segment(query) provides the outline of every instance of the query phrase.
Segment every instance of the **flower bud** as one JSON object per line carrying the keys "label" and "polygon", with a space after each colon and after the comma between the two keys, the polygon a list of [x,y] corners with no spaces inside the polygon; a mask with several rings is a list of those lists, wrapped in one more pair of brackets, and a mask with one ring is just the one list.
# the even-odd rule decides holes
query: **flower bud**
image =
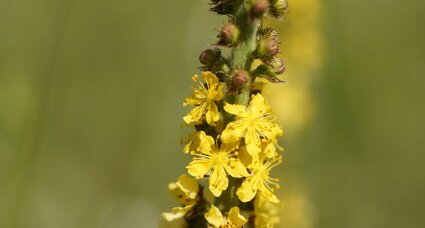
{"label": "flower bud", "polygon": [[279,47],[278,43],[274,40],[268,40],[267,42],[266,40],[265,47],[265,51],[268,56],[275,56],[279,51]]}
{"label": "flower bud", "polygon": [[268,39],[266,40],[260,40],[257,49],[257,53],[261,59],[265,61],[269,60],[273,57],[278,54],[279,50],[279,46],[277,41],[273,39]]}
{"label": "flower bud", "polygon": [[233,82],[234,84],[239,87],[243,86],[248,82],[249,78],[248,72],[246,71],[239,71],[234,75]]}
{"label": "flower bud", "polygon": [[269,7],[269,1],[267,0],[256,0],[254,4],[251,9],[253,14],[258,17],[260,17],[262,16],[268,11]]}
{"label": "flower bud", "polygon": [[221,56],[221,51],[218,49],[207,49],[200,54],[199,59],[200,62],[205,65],[211,65],[215,63]]}
{"label": "flower bud", "polygon": [[272,59],[269,64],[273,69],[273,71],[277,74],[283,74],[285,72],[286,68],[286,67],[282,59],[278,57],[276,57]]}
{"label": "flower bud", "polygon": [[227,24],[220,29],[218,37],[219,39],[218,43],[219,45],[228,46],[232,46],[237,42],[239,35],[239,30],[235,25],[231,24]]}
{"label": "flower bud", "polygon": [[275,17],[280,18],[283,16],[284,12],[287,8],[288,7],[288,3],[287,0],[270,0],[271,4],[270,9],[270,14]]}

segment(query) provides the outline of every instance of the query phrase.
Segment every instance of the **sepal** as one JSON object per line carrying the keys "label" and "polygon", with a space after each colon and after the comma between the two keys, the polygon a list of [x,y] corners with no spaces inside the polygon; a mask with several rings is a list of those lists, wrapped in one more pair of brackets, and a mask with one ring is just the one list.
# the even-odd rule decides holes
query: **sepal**
{"label": "sepal", "polygon": [[264,78],[273,83],[283,83],[287,81],[278,78],[276,73],[274,69],[273,69],[268,65],[263,64],[259,66],[252,72],[252,75],[255,77],[259,77]]}

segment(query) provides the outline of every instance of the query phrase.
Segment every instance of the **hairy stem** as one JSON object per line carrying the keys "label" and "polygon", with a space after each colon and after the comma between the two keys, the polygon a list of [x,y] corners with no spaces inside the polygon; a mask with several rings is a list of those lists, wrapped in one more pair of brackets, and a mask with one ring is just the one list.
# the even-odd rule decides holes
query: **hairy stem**
{"label": "hairy stem", "polygon": [[[249,0],[245,0],[240,6],[234,18],[234,23],[239,27],[240,31],[240,37],[237,46],[233,49],[231,57],[231,68],[236,69],[250,71],[251,65],[254,59],[252,55],[256,48],[256,38],[258,29],[260,25],[260,21],[254,17],[250,16]],[[235,100],[235,104],[246,105],[248,104],[252,80],[250,79],[243,88],[241,88]]]}

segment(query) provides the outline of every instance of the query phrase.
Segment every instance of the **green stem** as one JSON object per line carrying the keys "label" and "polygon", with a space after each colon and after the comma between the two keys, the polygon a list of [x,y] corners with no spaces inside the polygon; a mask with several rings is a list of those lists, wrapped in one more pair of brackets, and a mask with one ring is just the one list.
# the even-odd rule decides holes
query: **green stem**
{"label": "green stem", "polygon": [[[232,68],[235,69],[250,71],[251,66],[254,59],[253,54],[256,48],[256,40],[258,29],[260,25],[261,21],[250,15],[250,0],[245,0],[240,6],[234,18],[234,22],[240,30],[240,37],[238,41],[238,45],[233,49],[230,63]],[[241,88],[235,100],[235,104],[246,105],[248,104],[250,96],[250,89],[252,82],[251,78],[242,89]]]}

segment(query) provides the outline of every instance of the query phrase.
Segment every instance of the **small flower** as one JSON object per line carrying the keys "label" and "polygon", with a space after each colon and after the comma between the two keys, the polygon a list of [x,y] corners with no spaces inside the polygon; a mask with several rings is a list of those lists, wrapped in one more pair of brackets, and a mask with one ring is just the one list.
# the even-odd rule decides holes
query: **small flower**
{"label": "small flower", "polygon": [[204,118],[210,126],[215,126],[217,121],[219,121],[220,117],[220,113],[217,106],[216,102],[223,99],[223,92],[222,94],[223,86],[219,82],[218,78],[212,73],[207,71],[202,73],[202,75],[206,83],[204,84],[200,82],[197,75],[192,78],[195,82],[199,84],[199,89],[194,89],[193,95],[187,98],[183,105],[184,106],[195,106],[183,119],[186,124],[196,123],[200,123]]}
{"label": "small flower", "polygon": [[178,181],[174,183],[170,183],[168,187],[171,193],[177,201],[183,205],[182,207],[176,207],[172,208],[171,212],[167,212],[162,214],[163,218],[167,221],[172,221],[183,217],[196,205],[198,196],[199,188],[197,181],[193,178],[187,175],[182,175],[178,177]]}
{"label": "small flower", "polygon": [[261,151],[261,139],[274,139],[278,136],[282,136],[283,132],[279,126],[274,121],[274,116],[271,112],[271,108],[269,107],[261,93],[256,95],[253,95],[248,107],[241,105],[226,104],[224,108],[227,112],[236,116],[236,120],[228,124],[223,132],[222,131],[221,140],[225,143],[232,143],[237,142],[240,138],[244,138],[247,149],[252,156],[257,157],[259,152]]}
{"label": "small flower", "polygon": [[204,215],[206,219],[213,227],[222,228],[242,228],[244,224],[245,224],[249,221],[241,215],[238,207],[232,207],[229,212],[227,218],[224,217],[218,208],[213,205],[212,205],[210,210]]}
{"label": "small flower", "polygon": [[217,197],[220,196],[223,191],[227,189],[228,185],[228,180],[227,173],[231,176],[237,178],[245,177],[249,175],[245,167],[236,156],[236,151],[238,148],[238,144],[223,144],[219,147],[218,143],[214,143],[213,137],[207,135],[202,130],[199,135],[199,145],[202,145],[195,151],[189,151],[195,156],[186,168],[189,170],[187,172],[198,179],[202,178],[211,171],[211,174],[209,178],[209,188],[213,195]]}
{"label": "small flower", "polygon": [[269,175],[271,169],[282,162],[282,157],[278,156],[267,160],[263,153],[258,161],[253,161],[249,167],[248,167],[252,172],[251,176],[247,177],[243,182],[241,186],[237,191],[237,195],[242,202],[247,202],[252,200],[256,195],[258,191],[261,195],[261,196],[274,203],[278,203],[279,201],[277,197],[273,193],[275,188],[279,188],[278,181],[280,181],[276,178],[271,178]]}

